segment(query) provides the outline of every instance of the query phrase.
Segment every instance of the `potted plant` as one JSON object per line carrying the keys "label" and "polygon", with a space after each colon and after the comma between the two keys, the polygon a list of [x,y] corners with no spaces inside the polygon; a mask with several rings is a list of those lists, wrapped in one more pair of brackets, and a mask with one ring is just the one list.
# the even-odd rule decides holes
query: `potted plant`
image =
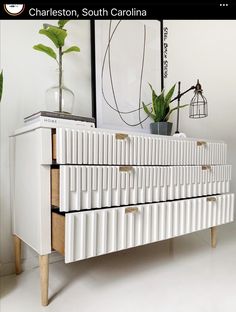
{"label": "potted plant", "polygon": [[3,89],[3,71],[1,71],[0,76],[0,103],[1,101]]}
{"label": "potted plant", "polygon": [[[175,88],[175,85],[167,92],[166,96],[163,89],[161,93],[158,96],[150,83],[149,85],[150,86],[152,93],[152,103],[145,105],[143,101],[143,108],[147,115],[152,118],[154,122],[150,124],[151,133],[154,134],[167,135],[171,135],[172,125],[172,123],[168,121],[170,117],[170,116],[178,107],[178,106],[174,107],[175,108],[170,108],[170,105]],[[181,108],[187,106],[188,104],[187,105],[183,105],[179,106],[179,108]],[[148,105],[152,105],[151,109],[148,108]]]}
{"label": "potted plant", "polygon": [[65,44],[65,40],[67,36],[67,31],[64,27],[70,20],[60,20],[57,22],[57,26],[48,24],[43,24],[43,29],[39,29],[39,33],[49,38],[57,49],[57,54],[54,49],[50,47],[43,44],[38,44],[32,47],[36,50],[45,53],[56,61],[58,65],[58,83],[53,87],[47,90],[46,96],[46,100],[49,107],[53,107],[57,111],[61,113],[71,113],[74,99],[74,95],[72,91],[64,86],[63,81],[63,55],[73,52],[80,52],[80,48],[74,45],[68,48],[63,49]]}

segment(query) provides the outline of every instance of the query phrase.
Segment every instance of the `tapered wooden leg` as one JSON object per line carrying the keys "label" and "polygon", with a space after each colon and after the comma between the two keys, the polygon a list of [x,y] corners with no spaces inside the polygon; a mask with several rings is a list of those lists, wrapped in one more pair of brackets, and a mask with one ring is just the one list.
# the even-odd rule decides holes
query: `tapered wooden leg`
{"label": "tapered wooden leg", "polygon": [[216,247],[217,241],[217,236],[216,227],[211,227],[211,247],[214,248]]}
{"label": "tapered wooden leg", "polygon": [[16,274],[20,274],[22,272],[21,263],[21,239],[15,235],[13,235],[14,244],[15,258],[15,270]]}
{"label": "tapered wooden leg", "polygon": [[48,255],[40,255],[39,257],[40,271],[40,275],[41,293],[41,302],[43,306],[47,306],[48,304],[48,282],[49,270]]}

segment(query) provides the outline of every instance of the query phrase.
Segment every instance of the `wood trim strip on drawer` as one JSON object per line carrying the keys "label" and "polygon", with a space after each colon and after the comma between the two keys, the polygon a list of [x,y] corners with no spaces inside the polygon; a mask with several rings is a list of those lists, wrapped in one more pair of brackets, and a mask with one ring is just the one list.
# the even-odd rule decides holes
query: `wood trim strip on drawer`
{"label": "wood trim strip on drawer", "polygon": [[51,205],[58,207],[60,206],[60,172],[59,168],[52,168],[51,171]]}
{"label": "wood trim strip on drawer", "polygon": [[63,255],[65,255],[65,216],[54,212],[52,214],[52,248]]}
{"label": "wood trim strip on drawer", "polygon": [[52,160],[56,161],[56,132],[53,132],[52,135]]}

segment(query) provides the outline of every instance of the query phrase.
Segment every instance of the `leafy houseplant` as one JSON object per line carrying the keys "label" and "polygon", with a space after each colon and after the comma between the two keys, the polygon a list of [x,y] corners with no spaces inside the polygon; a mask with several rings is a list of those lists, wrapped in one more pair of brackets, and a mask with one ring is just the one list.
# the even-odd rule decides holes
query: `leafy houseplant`
{"label": "leafy houseplant", "polygon": [[3,89],[3,71],[1,71],[0,76],[0,103],[1,101]]}
{"label": "leafy houseplant", "polygon": [[[36,50],[45,53],[56,61],[58,65],[58,69],[59,74],[58,81],[58,95],[56,96],[58,101],[59,112],[63,112],[65,104],[65,99],[63,99],[63,92],[69,91],[68,87],[63,89],[63,82],[62,78],[63,68],[63,55],[73,52],[80,52],[80,48],[74,45],[68,48],[63,49],[65,44],[65,40],[67,36],[67,31],[64,27],[70,20],[58,20],[58,26],[47,24],[43,24],[43,29],[39,29],[39,33],[49,38],[57,49],[57,54],[54,49],[41,43],[32,47]],[[74,96],[72,91],[72,97],[72,101]]]}
{"label": "leafy houseplant", "polygon": [[[143,102],[143,108],[149,117],[153,119],[154,123],[150,123],[151,133],[156,134],[171,135],[172,125],[172,123],[168,122],[169,119],[171,114],[179,107],[177,106],[173,108],[170,108],[170,104],[175,90],[175,85],[168,91],[166,95],[165,96],[164,89],[161,92],[158,96],[150,83],[149,86],[150,86],[152,93],[152,103],[149,103],[153,106],[150,110],[147,104],[146,106]],[[182,108],[188,105],[182,105],[178,108]]]}

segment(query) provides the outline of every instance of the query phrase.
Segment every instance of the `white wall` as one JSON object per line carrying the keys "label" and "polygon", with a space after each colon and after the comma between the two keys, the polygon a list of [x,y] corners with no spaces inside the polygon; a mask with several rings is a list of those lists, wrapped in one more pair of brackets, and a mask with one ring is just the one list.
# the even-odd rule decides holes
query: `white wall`
{"label": "white wall", "polygon": [[[233,179],[231,187],[232,192],[236,192],[236,133],[235,129],[236,123],[236,51],[236,21],[212,20],[205,21],[201,20],[175,20],[171,21],[164,21],[164,26],[168,28],[168,61],[169,65],[168,78],[164,80],[166,88],[168,88],[178,81],[181,81],[183,91],[196,84],[198,77],[203,88],[204,94],[208,101],[209,115],[207,118],[199,119],[190,119],[188,116],[188,108],[181,109],[180,118],[180,130],[185,133],[190,137],[212,138],[225,140],[228,144],[228,163],[233,164]],[[189,103],[194,93],[190,92],[182,97],[182,104]],[[176,115],[173,116],[175,122]]]}
{"label": "white wall", "polygon": [[[46,89],[55,84],[54,77],[57,66],[56,62],[45,54],[36,51],[32,49],[33,45],[41,42],[49,46],[51,40],[37,33],[44,23],[51,23],[55,24],[56,21],[42,21],[1,21],[0,47],[0,66],[4,71],[4,89],[3,98],[0,107],[0,144],[1,148],[0,153],[0,256],[2,275],[13,271],[13,252],[11,234],[11,217],[9,197],[9,135],[17,128],[22,126],[24,117],[37,111],[45,109],[44,98]],[[91,89],[90,85],[91,81],[90,72],[91,68],[90,61],[90,34],[89,21],[78,21],[74,20],[67,23],[68,34],[67,41],[68,45],[76,44],[81,48],[81,52],[65,55],[64,60],[65,84],[75,92],[75,106],[74,113],[85,116],[91,116]],[[23,248],[23,255],[26,268],[37,264],[37,260],[33,251],[28,248]]]}

